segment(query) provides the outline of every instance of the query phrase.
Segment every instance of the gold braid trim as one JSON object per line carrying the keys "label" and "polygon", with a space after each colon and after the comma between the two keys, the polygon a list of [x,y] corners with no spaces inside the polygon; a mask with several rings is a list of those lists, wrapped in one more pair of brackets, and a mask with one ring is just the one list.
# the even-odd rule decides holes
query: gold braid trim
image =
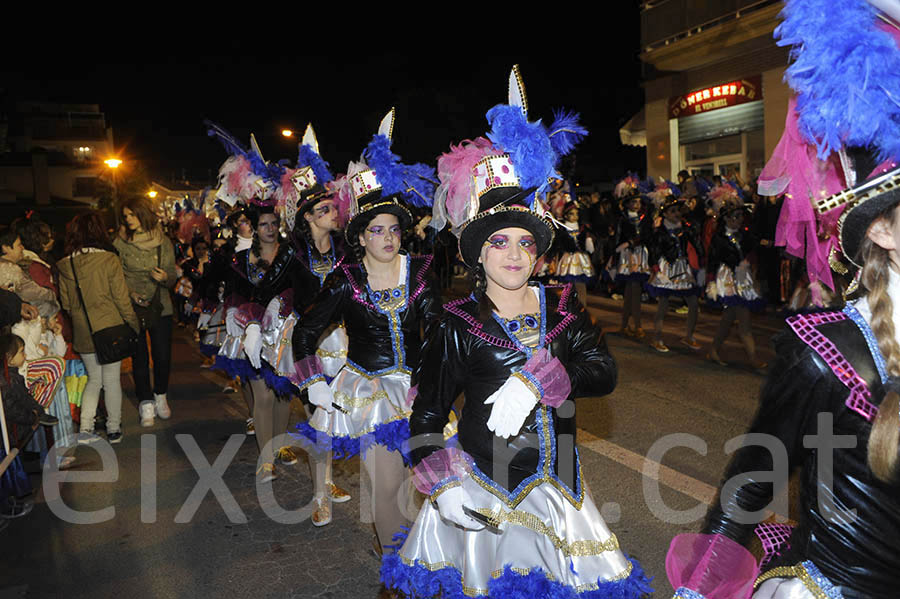
{"label": "gold braid trim", "polygon": [[619,549],[619,544],[615,534],[611,535],[606,541],[586,540],[579,540],[568,542],[557,535],[554,529],[537,516],[528,512],[518,510],[505,512],[498,510],[494,511],[480,507],[477,512],[489,518],[492,525],[499,528],[501,524],[506,523],[524,527],[548,538],[557,550],[562,552],[566,557],[595,556],[605,552],[615,551]]}
{"label": "gold braid trim", "polygon": [[317,349],[316,355],[321,358],[345,358],[347,355],[347,350],[343,350],[335,351],[334,352],[321,349]]}
{"label": "gold braid trim", "polygon": [[441,495],[446,491],[452,488],[462,486],[461,481],[457,479],[446,483],[432,493],[430,500],[436,504],[437,499]]}
{"label": "gold braid trim", "polygon": [[831,599],[831,597],[819,586],[802,565],[776,567],[759,576],[754,585],[755,589],[764,582],[773,578],[798,578],[816,599]]}

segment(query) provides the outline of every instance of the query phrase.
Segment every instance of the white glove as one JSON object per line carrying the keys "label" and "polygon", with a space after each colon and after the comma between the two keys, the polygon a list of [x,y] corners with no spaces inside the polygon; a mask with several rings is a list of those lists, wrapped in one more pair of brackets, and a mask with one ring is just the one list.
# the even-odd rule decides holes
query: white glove
{"label": "white glove", "polygon": [[261,364],[260,357],[262,346],[262,337],[259,323],[254,322],[248,325],[245,330],[243,340],[243,349],[249,361],[254,368],[260,368]]}
{"label": "white glove", "polygon": [[307,390],[310,403],[330,413],[334,411],[333,402],[333,394],[331,389],[328,384],[323,381],[317,381],[308,387]]}
{"label": "white glove", "polygon": [[198,318],[197,325],[197,329],[200,330],[206,329],[212,317],[212,313],[202,312],[201,313]]}
{"label": "white glove", "polygon": [[534,394],[518,377],[510,376],[499,389],[487,398],[484,403],[493,405],[487,424],[488,429],[494,432],[496,436],[507,438],[518,435],[519,431],[539,399]]}
{"label": "white glove", "polygon": [[472,501],[470,496],[466,490],[461,486],[457,486],[446,490],[439,495],[435,502],[437,506],[440,516],[444,519],[465,529],[476,531],[484,528],[483,524],[467,515],[463,510],[463,505],[472,508]]}
{"label": "white glove", "polygon": [[226,329],[228,336],[240,338],[242,335],[243,331],[236,319],[238,309],[234,307],[227,309],[225,321]]}

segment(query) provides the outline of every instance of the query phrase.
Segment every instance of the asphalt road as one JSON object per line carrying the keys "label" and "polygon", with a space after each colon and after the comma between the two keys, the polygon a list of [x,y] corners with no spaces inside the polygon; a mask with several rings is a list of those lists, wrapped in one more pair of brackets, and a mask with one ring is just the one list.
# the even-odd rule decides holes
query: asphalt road
{"label": "asphalt road", "polygon": [[[174,416],[147,429],[140,428],[130,376],[125,376],[124,440],[107,453],[119,469],[114,480],[44,485],[35,495],[36,506],[29,516],[15,520],[0,535],[4,557],[0,565],[0,597],[126,597],[130,599],[165,597],[377,597],[379,562],[371,551],[373,531],[360,501],[359,459],[335,464],[335,481],[354,495],[350,502],[334,506],[334,522],[319,529],[307,521],[289,524],[276,522],[267,514],[304,507],[313,494],[306,461],[280,468],[281,477],[273,483],[274,497],[259,497],[255,485],[256,443],[242,435],[247,411],[240,394],[222,394],[223,376],[199,368],[201,358],[187,334],[175,335],[175,357],[169,397]],[[726,463],[725,442],[744,431],[754,411],[763,376],[740,364],[747,362],[735,333],[721,355],[736,365],[724,368],[703,359],[704,353],[676,347],[686,317],[670,312],[664,337],[673,351],[660,355],[643,342],[610,334],[607,339],[620,369],[616,392],[604,398],[578,399],[578,441],[588,486],[624,550],[639,560],[654,579],[655,597],[671,597],[663,560],[671,538],[680,532],[697,531]],[[771,315],[754,318],[754,329],[762,360],[771,358],[770,337],[781,327],[779,319]],[[607,332],[619,329],[618,301],[592,297],[589,307]],[[93,446],[76,448],[77,464],[66,476],[96,476],[103,458]],[[61,517],[59,505],[83,512],[115,507],[111,519],[95,524],[74,524]],[[198,475],[198,468],[222,469],[223,487],[197,501],[190,499],[198,481],[218,478]],[[715,330],[717,314],[702,313],[696,338],[707,347]],[[650,330],[655,305],[644,305],[644,328]],[[213,466],[221,453],[235,455]],[[293,419],[301,419],[302,409],[296,404]],[[61,489],[55,502],[48,488]]]}

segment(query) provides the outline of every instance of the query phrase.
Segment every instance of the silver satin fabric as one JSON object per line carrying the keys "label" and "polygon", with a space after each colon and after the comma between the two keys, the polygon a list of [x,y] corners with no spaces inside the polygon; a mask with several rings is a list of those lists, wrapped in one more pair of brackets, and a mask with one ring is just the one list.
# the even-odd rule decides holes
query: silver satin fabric
{"label": "silver satin fabric", "polygon": [[720,301],[725,298],[732,297],[738,297],[747,301],[751,301],[761,298],[756,289],[756,285],[749,267],[740,265],[733,269],[721,263],[714,280],[710,281],[707,287],[707,296],[714,301]]}
{"label": "silver satin fabric", "polygon": [[[812,591],[798,578],[775,578],[764,581],[752,596],[752,599],[818,599],[819,595]],[[839,599],[843,595],[839,595],[834,599]]]}
{"label": "silver satin fabric", "polygon": [[212,315],[205,331],[201,332],[201,344],[211,346],[219,347],[225,338],[226,332],[224,322],[225,313],[224,306],[221,302],[216,308]]}
{"label": "silver satin fabric", "polygon": [[294,371],[294,364],[292,342],[293,330],[297,322],[296,312],[291,312],[288,316],[284,317],[277,313],[273,318],[269,312],[264,319],[261,333],[262,341],[261,358],[268,363],[277,374],[282,377],[287,377]]}
{"label": "silver satin fabric", "polygon": [[585,252],[572,252],[570,253],[564,253],[560,258],[556,266],[555,276],[561,277],[566,276],[577,276],[594,277],[594,270],[589,257]]}
{"label": "silver satin fabric", "polygon": [[650,277],[649,285],[658,288],[666,289],[674,291],[686,291],[697,287],[697,283],[687,258],[677,258],[672,264],[661,257],[658,263],[659,270]]}
{"label": "silver satin fabric", "polygon": [[624,276],[634,274],[650,274],[649,255],[647,248],[641,245],[633,248],[626,248],[620,251],[615,273]]}
{"label": "silver satin fabric", "polygon": [[240,337],[230,335],[226,333],[224,339],[217,354],[233,360],[246,360],[246,357],[243,351],[243,331]]}
{"label": "silver satin fabric", "polygon": [[323,372],[327,377],[332,378],[336,376],[346,363],[349,344],[345,329],[342,324],[331,326],[319,339],[317,354],[323,366]]}
{"label": "silver satin fabric", "polygon": [[390,423],[402,419],[408,419],[411,413],[411,406],[407,405],[407,396],[410,386],[410,374],[399,371],[371,378],[348,365],[341,370],[330,384],[334,397],[334,403],[348,411],[347,415],[337,409],[330,413],[317,408],[309,422],[311,428],[335,437],[346,437],[357,438],[373,431],[377,425]]}
{"label": "silver satin fabric", "polygon": [[[443,520],[431,501],[425,502],[400,552],[400,557],[407,566],[415,562],[432,570],[450,566],[460,572],[465,593],[472,595],[487,595],[488,580],[499,576],[505,566],[516,567],[518,572],[540,568],[553,579],[582,592],[596,589],[598,579],[605,581],[627,578],[633,568],[620,549],[597,549],[598,544],[617,546],[617,542],[597,509],[589,490],[585,487],[584,500],[580,510],[566,500],[552,483],[540,483],[515,508],[511,508],[470,477],[465,477],[462,484],[471,497],[473,510],[487,509],[501,514],[512,511],[514,515],[542,524],[533,527],[511,522],[500,523],[501,534],[485,529],[477,531],[466,530]],[[573,555],[577,553],[593,553],[593,555]]]}

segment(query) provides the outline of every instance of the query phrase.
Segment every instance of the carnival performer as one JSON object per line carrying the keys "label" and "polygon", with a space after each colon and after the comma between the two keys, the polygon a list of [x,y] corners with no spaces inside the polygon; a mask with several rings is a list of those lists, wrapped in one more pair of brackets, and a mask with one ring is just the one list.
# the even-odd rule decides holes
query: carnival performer
{"label": "carnival performer", "polygon": [[[399,449],[408,438],[410,374],[417,365],[422,341],[421,329],[433,320],[440,307],[440,297],[430,272],[431,256],[414,257],[400,251],[403,231],[412,226],[412,217],[403,202],[430,205],[433,189],[434,170],[424,165],[403,165],[390,149],[394,115],[393,108],[364,152],[361,161],[349,164],[345,179],[338,183],[337,196],[350,198],[350,216],[344,236],[357,264],[344,263],[332,272],[294,330],[293,347],[297,361],[295,379],[298,389],[308,391],[309,402],[317,406],[311,420],[298,426],[299,437],[313,443],[314,450],[333,451],[336,458],[347,458],[359,454],[371,482],[374,520],[379,550],[408,520],[399,507],[406,471]],[[317,352],[323,332],[343,321],[349,341],[347,363],[328,385],[324,365]],[[331,522],[331,505],[322,479],[315,480],[313,524],[320,526]]]}
{"label": "carnival performer", "polygon": [[710,243],[707,265],[708,281],[706,291],[708,304],[721,306],[723,310],[707,359],[724,366],[728,364],[719,357],[719,352],[735,320],[738,322],[739,336],[753,368],[763,370],[767,364],[757,359],[755,343],[751,327],[751,311],[764,310],[765,300],[759,295],[749,256],[757,244],[757,238],[744,221],[749,208],[736,195],[724,202],[719,211],[719,225]]}
{"label": "carnival performer", "polygon": [[[312,125],[308,124],[298,149],[297,172],[292,179],[300,194],[292,228],[292,237],[297,253],[297,260],[303,267],[298,275],[300,287],[294,290],[305,310],[318,294],[328,275],[342,264],[345,254],[342,239],[342,210],[335,196],[332,176],[326,163],[319,153],[319,145]],[[346,362],[348,342],[342,321],[327,328],[320,338],[316,354],[323,366],[323,372],[330,383]],[[332,502],[341,503],[351,500],[350,494],[333,483],[332,475],[332,452],[326,452],[324,456],[314,452],[310,458],[311,479],[321,481],[316,488],[323,488]],[[282,344],[264,343],[264,359],[273,359]],[[321,511],[313,515],[313,523],[317,525],[328,524]],[[308,417],[312,417],[313,406],[305,405]],[[293,366],[293,354],[286,357]]]}
{"label": "carnival performer", "polygon": [[[641,298],[643,286],[648,280],[650,276],[649,254],[647,245],[652,235],[652,219],[644,210],[639,188],[635,185],[629,186],[623,185],[627,180],[618,184],[615,191],[616,195],[621,198],[624,213],[617,226],[615,243],[616,261],[615,282],[624,287],[624,301],[620,334],[639,339],[644,337],[645,333],[641,326]],[[629,327],[629,321],[634,321],[634,327]]]}
{"label": "carnival performer", "polygon": [[563,226],[556,237],[560,255],[557,261],[554,277],[558,283],[572,283],[577,291],[580,300],[584,305],[587,300],[587,286],[593,284],[596,279],[591,258],[594,251],[594,241],[586,226],[580,225],[579,216],[580,212],[578,204],[571,200],[563,208]]}
{"label": "carnival performer", "polygon": [[[808,257],[829,256],[836,270],[841,256],[855,268],[862,297],[839,310],[796,315],[787,319],[788,329],[775,340],[777,357],[763,390],[760,405],[749,432],[777,439],[780,458],[761,445],[744,445],[736,451],[723,479],[738,482],[724,486],[699,535],[680,535],[672,542],[666,567],[677,597],[780,599],[872,599],[896,596],[900,583],[900,488],[897,475],[900,392],[900,333],[897,308],[900,301],[900,189],[898,108],[888,81],[897,77],[900,3],[877,3],[891,14],[881,14],[861,0],[834,3],[820,0],[788,0],[783,11],[784,22],[777,30],[783,41],[796,45],[786,77],[799,96],[789,112],[785,134],[772,156],[789,156],[791,161],[770,160],[760,180],[781,182],[787,214],[814,218],[810,229],[826,226],[806,250]],[[799,470],[801,516],[786,545],[767,547],[769,560],[759,565],[744,547],[752,536],[756,519],[787,486],[789,475]],[[862,112],[851,109],[851,99],[863,93],[873,105]],[[844,180],[845,191],[828,194],[836,176]],[[786,224],[806,227],[799,220]]]}
{"label": "carnival performer", "polygon": [[[283,331],[271,332],[270,322],[277,321],[288,335],[302,307],[297,289],[302,289],[299,277],[302,267],[296,259],[296,250],[289,240],[280,236],[281,217],[276,208],[286,196],[292,195],[291,173],[283,166],[266,162],[253,136],[249,151],[218,125],[207,122],[209,135],[217,137],[232,155],[220,169],[220,187],[216,197],[225,201],[242,201],[251,205],[247,211],[254,233],[251,248],[234,253],[225,292],[226,336],[217,355],[216,366],[231,376],[239,376],[247,384],[252,395],[252,414],[256,440],[260,453],[257,478],[260,483],[276,480],[275,457],[286,463],[296,463],[296,456],[280,447],[276,456],[273,442],[286,432],[294,389],[285,372],[278,369],[281,359],[263,361],[264,338],[270,334],[284,339]],[[283,350],[290,360],[291,352],[289,343]]]}
{"label": "carnival performer", "polygon": [[655,339],[651,345],[655,350],[664,353],[669,351],[662,339],[662,327],[671,297],[682,297],[688,306],[688,311],[685,336],[679,341],[692,350],[698,350],[700,346],[693,336],[697,320],[698,310],[698,297],[701,291],[689,262],[689,246],[693,248],[698,257],[702,259],[703,249],[698,237],[698,232],[691,224],[685,222],[682,215],[683,201],[670,195],[661,206],[662,221],[655,231],[652,240],[651,249],[654,265],[654,272],[648,283],[648,293],[657,299],[658,306],[654,324]]}
{"label": "carnival performer", "polygon": [[[416,376],[417,392],[413,409],[410,445],[417,488],[429,497],[408,534],[398,535],[396,551],[383,557],[382,580],[390,591],[408,597],[639,597],[651,591],[638,563],[626,557],[600,514],[585,483],[571,435],[574,431],[574,396],[607,394],[614,389],[618,372],[601,333],[574,294],[572,285],[549,287],[528,282],[537,260],[550,247],[554,234],[550,220],[535,210],[534,192],[546,183],[558,160],[586,133],[572,114],[559,116],[549,130],[539,123],[528,123],[523,85],[515,66],[510,78],[510,104],[496,106],[486,113],[493,130],[484,138],[464,142],[438,159],[440,186],[436,196],[435,217],[447,218],[458,233],[461,256],[475,278],[474,294],[449,303],[428,338]],[[445,444],[443,431],[453,404],[461,392],[466,396],[458,426],[458,443]]]}

